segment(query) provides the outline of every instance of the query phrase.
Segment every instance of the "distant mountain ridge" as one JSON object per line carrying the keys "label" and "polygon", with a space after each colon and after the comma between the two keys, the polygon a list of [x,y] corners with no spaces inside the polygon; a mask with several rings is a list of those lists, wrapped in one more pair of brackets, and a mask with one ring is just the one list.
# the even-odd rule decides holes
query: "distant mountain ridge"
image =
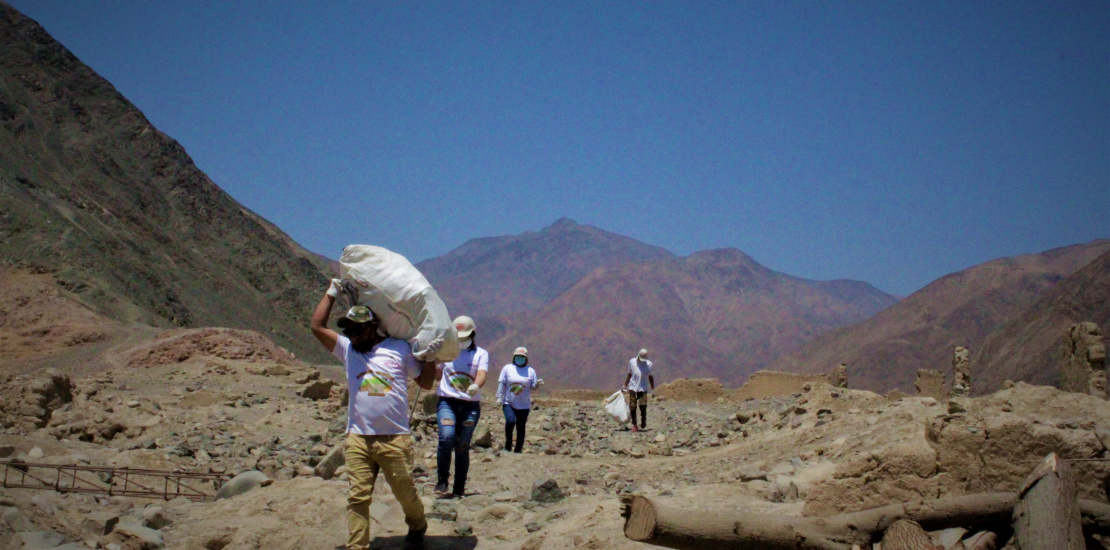
{"label": "distant mountain ridge", "polygon": [[13,269],[52,274],[57,282],[87,306],[118,322],[168,327],[224,326],[257,330],[306,358],[324,359],[328,356],[310,339],[306,318],[327,281],[326,265],[270,223],[237,203],[196,167],[181,145],[153,127],[140,111],[107,82],[57,42],[39,25],[0,1],[0,203],[0,262]]}
{"label": "distant mountain ridge", "polygon": [[472,240],[444,256],[417,264],[445,301],[453,315],[468,314],[477,320],[479,341],[493,353],[495,362],[506,363],[511,350],[520,345],[530,348],[535,365],[544,365],[552,375],[547,381],[571,387],[612,387],[614,375],[639,347],[649,347],[661,365],[668,365],[670,376],[709,376],[734,384],[786,351],[792,350],[826,330],[857,322],[894,303],[896,299],[861,281],[811,281],[772,271],[736,249],[701,251],[682,259],[663,249],[564,218],[541,231],[511,236]]}
{"label": "distant mountain ridge", "polygon": [[[1087,278],[1089,287],[1075,280],[1064,286],[1070,278],[1110,250],[1110,240],[1105,239],[1034,254],[993,260],[938,279],[890,308],[861,323],[831,331],[817,338],[798,351],[779,358],[769,366],[776,370],[810,373],[823,372],[842,362],[850,365],[851,387],[884,391],[894,388],[912,391],[916,371],[924,367],[951,372],[952,349],[959,345],[971,350],[973,357],[973,388],[983,392],[993,391],[1005,378],[1050,384],[1054,375],[1049,372],[1054,362],[1029,364],[1034,355],[1040,360],[1047,357],[1044,338],[1055,339],[1059,321],[1042,325],[1047,332],[1030,332],[1016,327],[1033,325],[1020,318],[1038,316],[1033,305],[1073,286],[1076,293],[1097,292],[1099,278],[1095,274]],[[996,349],[1021,349],[1030,356],[1004,358],[997,355],[985,358],[984,344],[989,340]],[[998,332],[1008,325],[1013,325],[1009,339]],[[1042,343],[1034,349],[1022,344],[1034,341]],[[1105,318],[1106,314],[1091,310],[1090,314]],[[1020,335],[1022,342],[1012,340]]]}

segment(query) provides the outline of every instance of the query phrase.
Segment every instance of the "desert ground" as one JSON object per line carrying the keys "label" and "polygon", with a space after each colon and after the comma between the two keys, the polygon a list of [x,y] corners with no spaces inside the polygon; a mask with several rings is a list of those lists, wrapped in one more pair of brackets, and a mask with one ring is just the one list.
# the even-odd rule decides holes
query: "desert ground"
{"label": "desert ground", "polygon": [[[429,519],[427,548],[646,548],[624,536],[619,495],[641,493],[677,507],[713,514],[735,510],[796,516],[823,516],[909,500],[992,491],[1012,491],[1049,451],[1072,460],[1081,497],[1104,502],[1110,442],[1110,403],[1094,397],[1019,383],[985,397],[944,400],[919,396],[888,396],[815,382],[783,396],[735,401],[722,398],[700,401],[699,381],[671,382],[649,406],[649,430],[634,434],[603,414],[601,392],[536,392],[524,454],[503,453],[503,419],[487,385],[465,498],[434,498],[436,433],[431,398],[421,395],[414,412],[415,474]],[[128,341],[108,351],[100,369],[7,374],[1,381],[4,433],[0,437],[0,453],[10,461],[219,473],[227,477],[260,470],[268,481],[250,491],[221,500],[151,499],[10,488],[0,490],[0,536],[7,548],[333,549],[345,542],[345,476],[343,466],[327,471],[325,459],[341,442],[346,422],[341,367],[304,364],[255,333],[220,329],[171,330],[137,346]],[[406,530],[401,511],[381,477],[372,510],[376,548],[399,548]],[[201,489],[216,494],[210,482]]]}

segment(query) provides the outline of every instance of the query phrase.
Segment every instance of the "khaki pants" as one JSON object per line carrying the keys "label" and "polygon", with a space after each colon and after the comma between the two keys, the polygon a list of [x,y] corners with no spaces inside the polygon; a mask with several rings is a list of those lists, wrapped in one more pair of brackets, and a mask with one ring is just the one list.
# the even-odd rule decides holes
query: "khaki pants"
{"label": "khaki pants", "polygon": [[423,505],[417,493],[410,471],[414,458],[412,436],[407,434],[368,436],[349,433],[346,442],[345,458],[349,485],[347,512],[349,536],[346,548],[350,550],[365,550],[370,542],[370,520],[369,513],[374,487],[379,471],[383,473],[405,515],[405,520],[410,530],[419,530],[427,527]]}

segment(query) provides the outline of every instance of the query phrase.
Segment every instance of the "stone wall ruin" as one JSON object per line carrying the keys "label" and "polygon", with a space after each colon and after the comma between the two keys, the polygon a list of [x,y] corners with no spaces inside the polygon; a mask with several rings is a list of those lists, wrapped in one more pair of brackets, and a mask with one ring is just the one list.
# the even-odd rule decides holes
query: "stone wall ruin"
{"label": "stone wall ruin", "polygon": [[935,369],[919,369],[916,376],[915,387],[918,396],[927,397],[932,397],[938,401],[942,401],[947,398],[946,375],[942,371]]}
{"label": "stone wall ruin", "polygon": [[1064,338],[1063,359],[1060,368],[1060,388],[1066,391],[1088,394],[1107,399],[1106,349],[1099,326],[1092,322],[1082,322],[1070,326]]}
{"label": "stone wall ruin", "polygon": [[953,371],[953,377],[950,395],[952,397],[969,397],[971,392],[970,379],[970,353],[968,349],[962,346],[956,346],[953,351],[952,367]]}

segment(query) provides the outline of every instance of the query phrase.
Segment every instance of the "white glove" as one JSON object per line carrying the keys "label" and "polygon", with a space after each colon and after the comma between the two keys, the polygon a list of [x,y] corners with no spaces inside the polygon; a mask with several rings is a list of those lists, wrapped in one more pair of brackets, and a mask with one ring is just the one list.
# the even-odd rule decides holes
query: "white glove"
{"label": "white glove", "polygon": [[467,388],[466,393],[471,396],[473,396],[478,393],[480,389],[479,385],[475,383],[476,384],[472,384]]}
{"label": "white glove", "polygon": [[537,379],[536,385],[539,386],[543,385],[544,383],[543,379]]}
{"label": "white glove", "polygon": [[[418,353],[414,353],[414,356],[418,359],[427,362],[433,361],[443,345],[443,338],[437,338],[428,344],[424,350]],[[414,338],[412,341],[415,347],[416,340]]]}
{"label": "white glove", "polygon": [[338,279],[332,279],[329,287],[326,294],[334,298],[338,298],[342,290],[342,282]]}

